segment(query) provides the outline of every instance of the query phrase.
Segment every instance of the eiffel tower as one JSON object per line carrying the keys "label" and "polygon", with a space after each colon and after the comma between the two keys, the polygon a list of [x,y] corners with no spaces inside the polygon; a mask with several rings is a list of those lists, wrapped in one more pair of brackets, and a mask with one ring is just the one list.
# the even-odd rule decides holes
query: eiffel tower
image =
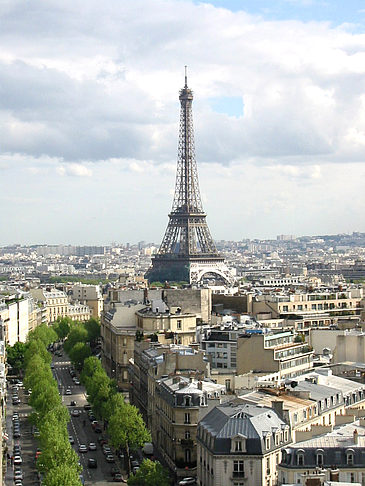
{"label": "eiffel tower", "polygon": [[149,281],[186,281],[191,284],[199,283],[204,275],[213,274],[231,285],[234,280],[222,257],[218,252],[209,230],[202,205],[199,187],[197,165],[195,158],[194,136],[192,110],[193,93],[187,84],[187,73],[185,68],[185,86],[180,90],[179,97],[181,107],[176,181],[174,198],[167,228],[158,252],[152,259],[152,266],[148,271],[146,275]]}

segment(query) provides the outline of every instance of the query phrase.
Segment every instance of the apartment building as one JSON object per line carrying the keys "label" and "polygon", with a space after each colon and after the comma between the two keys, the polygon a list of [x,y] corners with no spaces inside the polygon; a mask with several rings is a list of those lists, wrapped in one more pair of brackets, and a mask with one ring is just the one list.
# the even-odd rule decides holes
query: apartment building
{"label": "apartment building", "polygon": [[238,404],[234,402],[228,402],[217,406],[200,421],[197,434],[198,453],[198,478],[200,486],[240,486],[245,485],[272,486],[277,484],[277,466],[281,461],[281,450],[291,442],[290,427],[272,409],[249,404]]}
{"label": "apartment building", "polygon": [[138,407],[149,428],[155,416],[155,394],[156,388],[155,384],[157,380],[170,375],[179,374],[185,376],[191,376],[192,373],[201,379],[209,377],[210,371],[210,366],[203,351],[190,348],[192,347],[170,344],[163,344],[146,340],[142,340],[134,342],[134,358],[130,362],[130,380],[132,384],[130,391],[130,401]]}
{"label": "apartment building", "polygon": [[321,472],[323,479],[337,481],[349,483],[356,483],[365,484],[365,464],[364,460],[365,452],[365,419],[361,418],[354,422],[338,426],[332,431],[323,435],[293,444],[285,448],[283,452],[282,460],[278,468],[279,474],[279,484],[306,484],[306,480],[309,475]]}
{"label": "apartment building", "polygon": [[360,316],[362,308],[363,290],[359,288],[349,290],[333,292],[297,293],[280,295],[272,294],[257,295],[255,296],[249,295],[247,301],[247,311],[258,318],[263,314],[272,318],[277,318],[281,317],[286,319],[287,323],[296,329],[306,333],[311,328],[321,328],[325,327],[336,326],[339,321],[354,321],[355,324],[360,320]]}
{"label": "apartment building", "polygon": [[196,476],[197,472],[197,449],[196,436],[198,424],[203,418],[215,405],[219,405],[226,392],[223,385],[216,384],[208,380],[197,380],[192,377],[174,375],[156,381],[155,402],[155,408],[156,414],[151,423],[151,430],[153,443],[170,469],[174,471],[177,477]]}
{"label": "apartment building", "polygon": [[295,335],[289,331],[280,331],[263,334],[262,330],[243,334],[239,336],[237,343],[237,374],[242,374],[250,372],[269,373],[276,373],[276,380],[283,380],[299,375],[313,367],[313,353],[310,347],[305,343],[299,342],[295,342]]}
{"label": "apartment building", "polygon": [[17,294],[13,294],[6,299],[0,299],[0,319],[3,323],[4,329],[4,340],[6,344],[12,346],[18,341],[25,342],[29,331],[29,300]]}
{"label": "apartment building", "polygon": [[62,291],[54,289],[50,290],[38,289],[31,289],[30,292],[33,298],[44,305],[46,309],[46,315],[47,323],[51,323],[55,321],[60,317],[61,318],[68,316],[68,310],[69,302],[66,293]]}
{"label": "apartment building", "polygon": [[112,303],[107,310],[102,313],[101,324],[102,352],[102,361],[105,369],[109,376],[115,379],[120,389],[125,390],[129,389],[129,379],[128,374],[129,360],[133,358],[137,327],[137,321],[136,312],[145,307],[144,304],[122,303]]}
{"label": "apartment building", "polygon": [[182,312],[180,307],[168,307],[163,300],[152,301],[151,307],[146,307],[137,312],[137,326],[139,330],[150,334],[155,333],[159,334],[163,333],[171,338],[175,344],[188,345],[195,341],[197,319],[195,314],[183,313]]}
{"label": "apartment building", "polygon": [[103,299],[100,287],[101,286],[97,285],[75,284],[77,285],[73,285],[69,291],[72,301],[76,301],[82,304],[86,305],[90,308],[92,313],[91,316],[97,319],[101,317],[101,313],[103,308]]}

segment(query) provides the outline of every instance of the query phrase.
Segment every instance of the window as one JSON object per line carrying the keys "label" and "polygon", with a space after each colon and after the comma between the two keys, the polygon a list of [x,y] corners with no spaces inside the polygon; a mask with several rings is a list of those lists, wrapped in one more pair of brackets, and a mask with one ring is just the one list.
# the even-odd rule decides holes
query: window
{"label": "window", "polygon": [[284,435],[284,441],[287,442],[288,440],[288,430],[285,430]]}
{"label": "window", "polygon": [[266,449],[270,449],[270,437],[267,437],[266,440]]}
{"label": "window", "polygon": [[267,458],[266,463],[266,474],[269,475],[270,473],[270,458]]}
{"label": "window", "polygon": [[243,448],[242,450],[242,441],[237,440],[236,442],[235,440],[235,452],[242,452]]}
{"label": "window", "polygon": [[297,465],[299,466],[303,466],[304,464],[304,456],[303,452],[298,452],[297,457]]}
{"label": "window", "polygon": [[190,436],[190,432],[191,431],[187,430],[185,432],[185,439],[190,439],[191,435]]}
{"label": "window", "polygon": [[184,416],[184,422],[185,424],[189,424],[191,423],[190,420],[190,413],[185,413]]}
{"label": "window", "polygon": [[317,452],[316,457],[316,465],[319,466],[323,466],[323,452]]}
{"label": "window", "polygon": [[186,406],[190,406],[191,404],[191,397],[189,396],[185,396],[184,399],[184,405]]}
{"label": "window", "polygon": [[185,461],[186,463],[190,463],[191,461],[191,453],[190,449],[186,449],[185,452]]}
{"label": "window", "polygon": [[182,321],[181,320],[177,320],[177,329],[181,330],[182,326]]}
{"label": "window", "polygon": [[350,451],[346,453],[347,465],[354,465],[354,456],[353,452],[350,452]]}
{"label": "window", "polygon": [[244,477],[244,461],[242,460],[235,460],[233,463],[233,477]]}

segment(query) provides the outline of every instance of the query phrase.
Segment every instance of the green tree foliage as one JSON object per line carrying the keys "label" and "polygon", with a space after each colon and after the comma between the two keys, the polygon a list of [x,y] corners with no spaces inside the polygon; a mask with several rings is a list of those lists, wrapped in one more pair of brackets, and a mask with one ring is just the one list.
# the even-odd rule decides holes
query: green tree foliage
{"label": "green tree foliage", "polygon": [[45,347],[48,347],[51,343],[56,342],[58,338],[57,334],[53,328],[49,327],[45,324],[41,324],[28,334],[28,341],[30,342],[33,340],[38,340],[42,341]]}
{"label": "green tree foliage", "polygon": [[142,462],[136,475],[132,476],[128,479],[128,486],[169,486],[171,483],[167,470],[157,461],[152,461],[147,459]]}
{"label": "green tree foliage", "polygon": [[72,328],[64,344],[64,348],[68,354],[70,351],[76,343],[80,342],[85,343],[88,341],[88,335],[87,331],[82,323],[76,323]]}
{"label": "green tree foliage", "polygon": [[93,409],[97,417],[102,418],[107,418],[108,402],[111,398],[116,392],[115,384],[107,375],[103,369],[101,370],[96,370],[92,376],[90,380],[88,380],[86,387],[88,395],[88,398],[93,407]]}
{"label": "green tree foliage", "polygon": [[28,363],[31,358],[36,355],[40,356],[44,363],[50,364],[52,360],[50,353],[48,353],[46,348],[42,341],[38,339],[32,339],[29,343],[24,355],[25,366],[28,367]]}
{"label": "green tree foliage", "polygon": [[17,342],[12,346],[6,346],[7,360],[8,364],[12,367],[13,371],[17,374],[23,369],[25,364],[24,361],[24,356],[26,349],[27,351],[28,343]]}
{"label": "green tree foliage", "polygon": [[118,449],[125,449],[128,458],[130,450],[135,451],[145,443],[151,441],[151,436],[144,423],[141,415],[136,407],[130,404],[124,403],[123,406],[116,408],[109,419],[108,432],[111,444]]}
{"label": "green tree foliage", "polygon": [[89,357],[91,353],[90,346],[86,344],[81,342],[77,342],[72,348],[69,352],[69,356],[72,362],[77,369],[81,370],[85,359]]}
{"label": "green tree foliage", "polygon": [[62,340],[66,338],[70,332],[71,328],[72,328],[73,322],[71,318],[67,317],[63,317],[63,318],[59,317],[55,323],[53,324],[53,328],[57,334],[59,339]]}
{"label": "green tree foliage", "polygon": [[85,359],[83,369],[80,376],[82,382],[86,387],[87,391],[88,389],[89,383],[96,371],[103,371],[103,369],[100,360],[94,356]]}
{"label": "green tree foliage", "polygon": [[88,341],[92,343],[96,341],[96,339],[100,337],[100,324],[98,320],[94,318],[92,318],[84,324],[86,330],[88,334]]}
{"label": "green tree foliage", "polygon": [[71,467],[66,463],[59,466],[55,467],[49,471],[41,485],[48,486],[81,486],[81,482],[79,478],[79,472],[75,470],[75,468]]}

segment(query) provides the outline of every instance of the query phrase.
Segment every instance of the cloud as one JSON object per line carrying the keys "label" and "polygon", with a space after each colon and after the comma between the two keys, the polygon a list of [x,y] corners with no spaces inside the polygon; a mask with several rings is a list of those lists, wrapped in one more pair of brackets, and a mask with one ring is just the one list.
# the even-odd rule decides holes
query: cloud
{"label": "cloud", "polygon": [[86,177],[91,177],[92,175],[92,170],[81,164],[72,163],[72,164],[63,165],[59,166],[56,170],[59,175],[62,176]]}
{"label": "cloud", "polygon": [[[194,92],[194,118],[196,155],[204,200],[217,227],[216,236],[263,232],[301,233],[295,217],[288,216],[291,207],[301,211],[296,199],[299,190],[308,218],[301,232],[309,231],[310,218],[318,218],[317,207],[322,196],[333,207],[335,200],[319,187],[331,179],[331,191],[340,191],[350,198],[351,186],[362,176],[365,157],[365,36],[349,25],[332,26],[330,22],[273,21],[241,11],[234,12],[205,3],[195,4],[186,0],[105,0],[102,5],[95,0],[51,2],[15,0],[3,2],[0,7],[0,114],[2,191],[11,190],[15,197],[31,198],[33,193],[43,193],[61,208],[65,194],[59,189],[60,177],[68,177],[67,186],[73,189],[74,206],[89,197],[91,186],[100,199],[92,211],[103,221],[104,233],[114,240],[115,222],[121,216],[112,209],[124,204],[129,225],[120,238],[132,238],[142,230],[130,220],[135,213],[137,220],[151,220],[151,229],[142,228],[159,242],[171,203],[178,144],[179,114],[178,90],[183,86],[183,66],[188,63],[188,82]],[[342,208],[342,221],[356,226],[362,217]],[[232,211],[244,227],[240,229],[225,216]],[[329,210],[317,221],[328,228]],[[80,212],[74,223],[82,226],[84,214]],[[295,225],[295,231],[282,227],[282,221]],[[218,108],[211,100],[223,100],[225,106]],[[227,106],[227,100],[240,102],[240,106]],[[24,218],[33,216],[24,204]],[[54,237],[64,234],[54,226]],[[53,228],[50,207],[48,228]],[[297,0],[304,7],[311,0]],[[94,235],[92,226],[85,234]]]}

